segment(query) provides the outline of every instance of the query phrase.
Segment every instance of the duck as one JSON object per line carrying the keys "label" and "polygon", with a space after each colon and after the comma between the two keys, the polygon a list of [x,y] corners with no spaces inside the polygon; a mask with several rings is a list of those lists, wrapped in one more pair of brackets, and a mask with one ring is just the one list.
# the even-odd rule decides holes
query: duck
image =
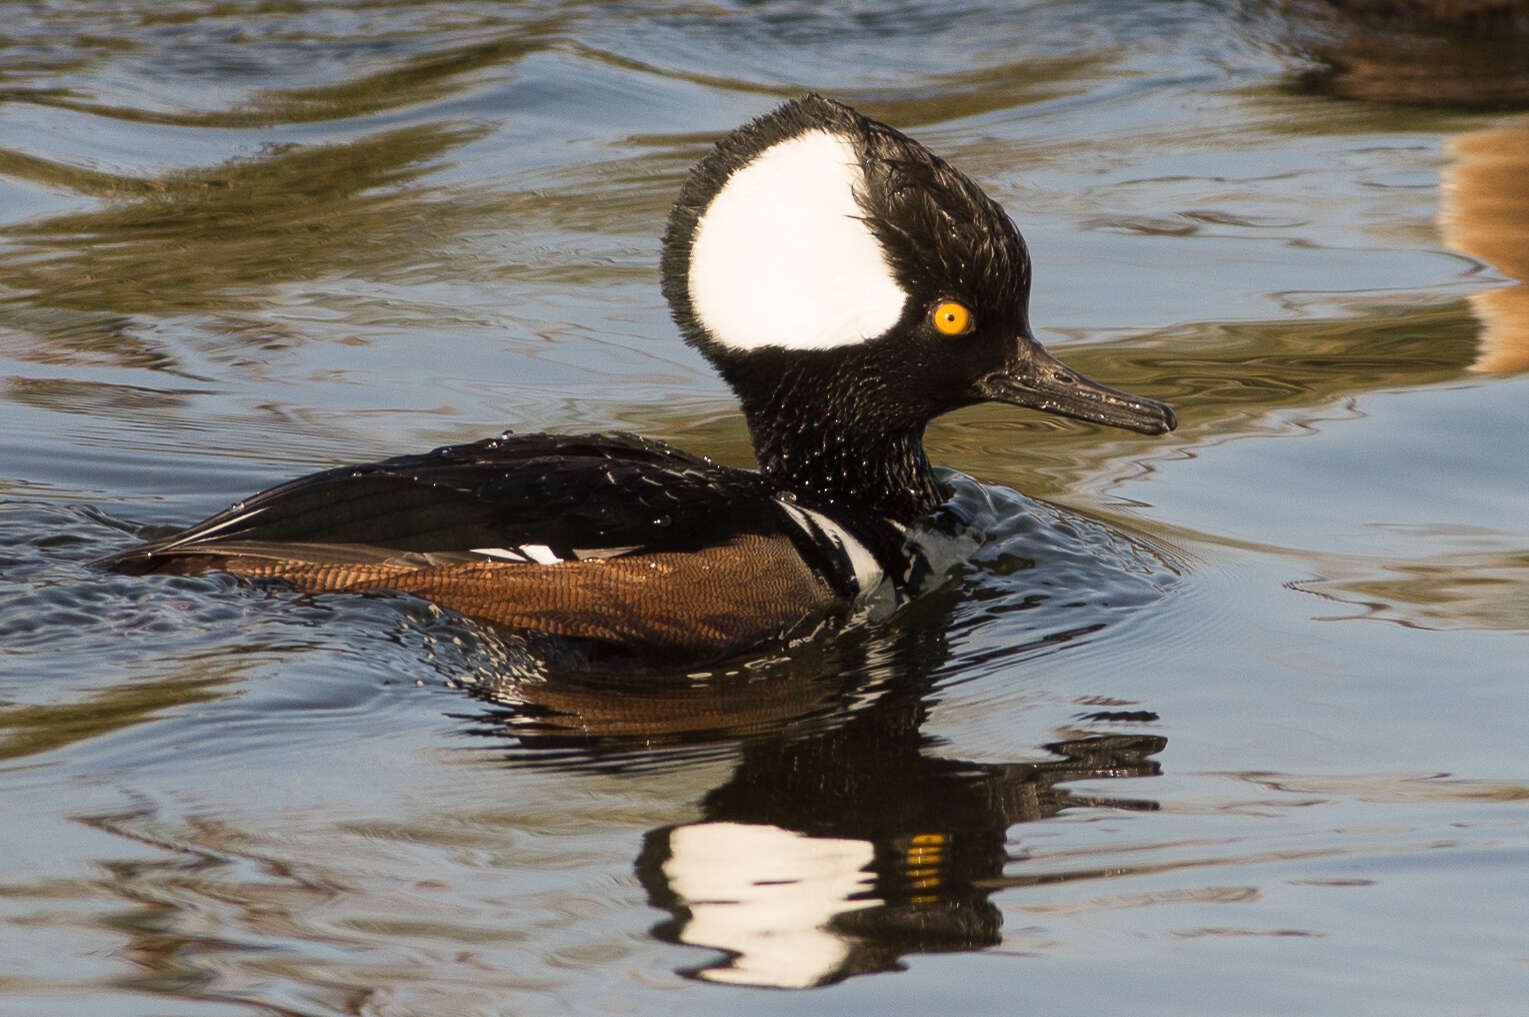
{"label": "duck", "polygon": [[927,423],[943,413],[992,401],[1156,436],[1176,428],[1169,405],[1093,382],[1051,356],[1033,336],[1028,315],[1032,265],[1024,240],[1007,214],[968,177],[909,136],[829,98],[809,93],[731,131],[693,168],[669,214],[660,256],[662,289],[682,337],[717,371],[739,400],[759,468],[733,468],[635,433],[513,434],[314,473],[263,491],[193,526],[114,553],[100,564],[128,574],[225,572],[249,581],[276,581],[303,593],[409,593],[495,628],[666,668],[724,660],[841,625],[872,599],[897,607],[942,578],[916,536],[951,498],[922,445]]}

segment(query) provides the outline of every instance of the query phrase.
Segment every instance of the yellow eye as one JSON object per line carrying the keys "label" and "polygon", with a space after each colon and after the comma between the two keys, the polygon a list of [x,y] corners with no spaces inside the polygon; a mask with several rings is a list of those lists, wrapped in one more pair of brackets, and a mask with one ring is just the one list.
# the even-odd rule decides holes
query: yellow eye
{"label": "yellow eye", "polygon": [[969,332],[973,326],[972,314],[966,306],[959,302],[947,300],[937,303],[933,308],[930,315],[931,321],[936,330],[945,336],[957,336]]}

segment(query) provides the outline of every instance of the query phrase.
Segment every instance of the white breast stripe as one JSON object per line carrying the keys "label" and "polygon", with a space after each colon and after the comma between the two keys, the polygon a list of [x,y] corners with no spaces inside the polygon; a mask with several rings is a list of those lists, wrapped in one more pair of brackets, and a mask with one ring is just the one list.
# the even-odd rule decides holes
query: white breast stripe
{"label": "white breast stripe", "polygon": [[817,542],[826,543],[846,557],[860,593],[865,594],[872,592],[883,582],[885,575],[878,561],[868,548],[848,531],[822,513],[778,498],[777,502],[804,531]]}
{"label": "white breast stripe", "polygon": [[853,344],[881,335],[899,320],[907,295],[894,278],[880,244],[865,224],[855,193],[866,184],[856,151],[848,140],[824,130],[811,130],[777,144],[732,175],[699,219],[690,256],[689,284],[691,303],[697,317],[719,343],[738,349],[774,346],[796,349],[824,349]]}

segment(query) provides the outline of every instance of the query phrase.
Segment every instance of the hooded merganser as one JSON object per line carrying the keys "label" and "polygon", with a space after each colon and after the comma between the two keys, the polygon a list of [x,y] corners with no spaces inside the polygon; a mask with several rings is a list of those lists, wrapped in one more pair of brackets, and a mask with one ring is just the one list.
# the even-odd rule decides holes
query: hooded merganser
{"label": "hooded merganser", "polygon": [[318,473],[269,489],[184,531],[117,553],[104,564],[131,573],[222,570],[247,578],[276,578],[304,592],[385,590],[412,593],[495,626],[618,649],[654,664],[714,661],[812,627],[874,595],[896,601],[917,592],[931,571],[909,530],[948,499],[921,445],[926,424],[939,413],[993,400],[1157,435],[1175,427],[1169,406],[1092,383],[1053,359],[1031,336],[1027,316],[1031,264],[1021,235],[1000,207],[961,173],[900,132],[830,100],[809,94],[730,133],[693,171],[670,214],[662,255],[663,289],[683,336],[711,362],[741,400],[760,470],[733,469],[631,434],[514,435]]}

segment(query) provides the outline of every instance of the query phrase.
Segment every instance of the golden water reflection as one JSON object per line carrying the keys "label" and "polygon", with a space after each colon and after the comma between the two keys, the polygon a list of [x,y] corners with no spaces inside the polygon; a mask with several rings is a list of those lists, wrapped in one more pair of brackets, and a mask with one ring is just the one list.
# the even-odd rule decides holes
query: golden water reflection
{"label": "golden water reflection", "polygon": [[1379,560],[1319,556],[1315,563],[1323,579],[1293,583],[1292,588],[1317,595],[1343,606],[1327,618],[1372,618],[1424,629],[1489,629],[1503,631],[1529,631],[1529,566],[1529,549],[1516,551],[1440,556],[1418,560]]}
{"label": "golden water reflection", "polygon": [[[3,231],[14,247],[0,263],[0,288],[15,303],[45,307],[52,313],[83,311],[114,314],[163,314],[192,310],[229,311],[261,305],[273,284],[383,265],[417,264],[433,240],[458,232],[475,212],[471,201],[430,199],[408,189],[448,151],[484,133],[481,128],[429,124],[381,133],[353,142],[289,148],[204,169],[172,172],[154,180],[123,180],[106,207],[21,223]],[[36,161],[17,166],[15,156],[0,150],[0,172],[23,173],[50,185],[74,173],[67,167]]]}
{"label": "golden water reflection", "polygon": [[1517,371],[1529,368],[1529,121],[1506,126],[1466,132],[1450,138],[1445,148],[1452,161],[1442,172],[1439,221],[1444,241],[1450,248],[1486,262],[1516,282],[1507,286],[1482,291],[1469,296],[1471,308],[1481,322],[1480,350],[1471,367],[1479,371]]}
{"label": "golden water reflection", "polygon": [[191,705],[212,702],[235,693],[223,687],[235,684],[241,676],[225,667],[212,668],[191,660],[167,676],[87,693],[79,698],[58,703],[26,705],[18,704],[0,705],[0,761],[43,754],[159,719],[167,712]]}

